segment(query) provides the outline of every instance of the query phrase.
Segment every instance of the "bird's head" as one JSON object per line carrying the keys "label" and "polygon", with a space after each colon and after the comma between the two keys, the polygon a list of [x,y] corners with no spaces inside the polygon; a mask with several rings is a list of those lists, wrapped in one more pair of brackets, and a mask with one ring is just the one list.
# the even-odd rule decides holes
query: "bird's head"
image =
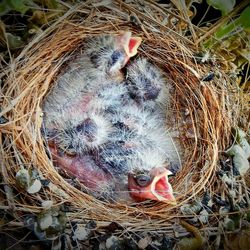
{"label": "bird's head", "polygon": [[92,38],[86,45],[86,54],[90,59],[91,62],[96,69],[106,74],[110,77],[114,77],[120,74],[120,70],[125,66],[129,59],[137,54],[137,49],[141,42],[141,38],[137,37],[132,37],[131,32],[127,31],[128,32],[122,32],[117,35],[103,35],[96,37]]}
{"label": "bird's head", "polygon": [[128,187],[130,195],[135,201],[153,200],[157,201],[166,202],[174,204],[176,203],[173,193],[172,187],[168,180],[168,176],[173,174],[167,169],[163,167],[156,167],[151,170],[148,174],[136,174],[138,175],[130,174],[128,176]]}
{"label": "bird's head", "polygon": [[131,197],[136,201],[153,200],[175,204],[175,198],[173,194],[173,190],[171,185],[168,180],[169,176],[173,174],[167,167],[169,165],[165,159],[165,156],[153,148],[152,150],[148,151],[141,152],[136,160],[131,162],[130,172],[128,174],[128,190]]}

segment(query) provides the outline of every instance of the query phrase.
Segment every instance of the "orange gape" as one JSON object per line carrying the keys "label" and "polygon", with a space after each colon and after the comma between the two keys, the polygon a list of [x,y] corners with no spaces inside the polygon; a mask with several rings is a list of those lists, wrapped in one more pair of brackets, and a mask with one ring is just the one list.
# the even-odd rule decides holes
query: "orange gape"
{"label": "orange gape", "polygon": [[131,37],[131,32],[124,32],[116,36],[116,40],[118,45],[119,45],[124,49],[126,53],[129,58],[135,56],[137,54],[137,50],[141,43],[142,39],[139,37]]}
{"label": "orange gape", "polygon": [[128,55],[131,55],[132,56],[136,54],[137,53],[137,49],[141,42],[141,38],[137,37],[132,37],[129,41],[129,47],[128,45],[129,51]]}
{"label": "orange gape", "polygon": [[124,60],[123,67],[126,65],[130,58],[136,55],[137,54],[137,50],[141,43],[142,39],[139,37],[131,37],[131,33],[129,32],[124,32],[126,33],[122,33],[116,36],[116,41],[118,45],[119,48],[119,45],[122,49],[123,48],[126,53],[126,57]]}
{"label": "orange gape", "polygon": [[171,186],[169,182],[168,181],[168,176],[172,174],[171,171],[168,170],[162,167],[158,167],[160,168],[153,168],[150,174],[151,176],[151,180],[148,185],[142,187],[137,184],[135,179],[133,175],[130,174],[128,178],[128,188],[130,192],[131,197],[136,201],[153,200],[167,202],[175,203],[175,198],[173,195],[173,191]]}

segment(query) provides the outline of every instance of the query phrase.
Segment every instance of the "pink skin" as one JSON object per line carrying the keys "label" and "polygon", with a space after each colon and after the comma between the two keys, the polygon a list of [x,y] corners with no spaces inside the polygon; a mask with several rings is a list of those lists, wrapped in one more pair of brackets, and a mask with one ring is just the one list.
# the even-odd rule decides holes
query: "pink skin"
{"label": "pink skin", "polygon": [[127,31],[128,32],[124,32],[116,36],[116,42],[118,45],[118,47],[124,48],[124,49],[126,53],[129,58],[134,56],[137,54],[137,50],[139,46],[141,43],[142,39],[139,37],[131,37],[131,32]]}
{"label": "pink skin", "polygon": [[94,97],[90,94],[83,96],[80,101],[81,102],[75,102],[75,103],[73,102],[70,106],[69,108],[68,106],[67,112],[72,113],[74,113],[76,115],[77,113],[81,114],[87,111],[89,106],[89,104],[93,98]]}
{"label": "pink skin", "polygon": [[[86,187],[92,189],[90,190],[99,192],[101,188],[107,186],[114,181],[112,176],[101,168],[96,165],[88,156],[71,156],[64,154],[61,156],[59,156],[56,146],[52,144],[49,146],[52,154],[53,160],[57,166],[63,169],[67,172],[73,176],[77,177],[79,181],[83,183]],[[153,168],[150,174],[152,180],[148,186],[142,187],[137,184],[132,174],[128,174],[128,190],[131,197],[136,201],[140,202],[146,200],[153,200],[165,202],[175,203],[175,196],[174,198],[171,185],[168,181],[168,177],[171,173],[170,171],[164,168]]]}
{"label": "pink skin", "polygon": [[61,156],[59,156],[58,151],[55,145],[54,145],[49,146],[49,147],[52,154],[53,160],[56,164],[59,167],[65,170],[65,171],[73,176],[77,177],[79,181],[83,183],[87,188],[89,188],[94,191],[98,191],[99,190],[101,186],[105,185],[110,182],[111,178],[112,178],[111,175],[105,172],[99,167],[95,165],[93,161],[87,156],[71,156],[64,154]]}
{"label": "pink skin", "polygon": [[128,179],[128,188],[130,191],[130,196],[135,200],[141,202],[139,201],[149,200],[153,200],[165,202],[175,203],[175,197],[174,197],[171,185],[168,181],[168,175],[172,174],[170,171],[165,168],[161,167],[159,167],[151,170],[151,174],[150,172],[152,182],[151,180],[148,186],[142,187],[137,184],[135,179],[132,174],[129,174]]}
{"label": "pink skin", "polygon": [[123,68],[126,65],[130,58],[136,55],[137,54],[137,50],[141,43],[142,39],[139,37],[131,37],[131,32],[124,32],[116,36],[116,42],[118,46],[119,47],[124,49],[126,53],[126,57],[123,64]]}

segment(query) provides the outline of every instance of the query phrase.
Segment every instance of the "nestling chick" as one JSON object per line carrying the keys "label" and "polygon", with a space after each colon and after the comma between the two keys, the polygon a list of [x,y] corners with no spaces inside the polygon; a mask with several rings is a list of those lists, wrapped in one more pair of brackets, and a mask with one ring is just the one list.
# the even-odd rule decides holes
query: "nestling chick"
{"label": "nestling chick", "polygon": [[162,108],[165,108],[167,103],[169,100],[169,93],[162,74],[159,68],[158,68],[149,62],[144,58],[136,59],[132,64],[128,66],[127,71],[127,80],[126,84],[128,85],[128,89],[131,96],[136,102],[141,104],[144,106],[149,106],[153,106],[156,104],[163,106]]}
{"label": "nestling chick", "polygon": [[[108,99],[102,100],[97,96],[102,94],[103,86],[112,84],[117,85],[121,82],[121,69],[127,62],[129,58],[137,53],[137,48],[141,42],[140,38],[131,37],[131,32],[125,32],[118,35],[103,35],[87,40],[85,46],[85,51],[72,62],[68,66],[67,71],[58,77],[57,82],[50,93],[45,100],[43,104],[43,110],[45,115],[44,122],[44,131],[48,136],[52,134],[64,144],[72,144],[67,142],[67,130],[71,135],[72,126],[76,128],[78,124],[82,124],[88,114],[95,113],[94,117],[99,117],[102,122],[96,124],[97,128],[96,131],[100,131],[100,134],[109,134],[103,130],[107,127],[104,123],[105,119],[101,118],[101,110],[106,104],[101,101],[109,101]],[[77,133],[81,139],[81,131],[74,130],[74,135],[73,142],[77,137]],[[66,137],[60,135],[66,130]],[[102,140],[96,140],[102,143]],[[85,117],[83,118],[83,112]]]}
{"label": "nestling chick", "polygon": [[[174,166],[181,166],[180,158],[173,140],[164,127],[164,119],[159,119],[153,112],[141,108],[136,105],[126,106],[119,114],[114,115],[110,122],[113,124],[113,130],[109,136],[109,142],[103,145],[101,149],[94,153],[95,157],[95,161],[97,165],[108,170],[114,178],[114,182],[120,181],[119,190],[123,192],[123,199],[127,199],[125,195],[127,189],[127,195],[129,194],[135,199],[139,201],[146,199],[151,199],[160,200],[155,193],[161,192],[161,200],[169,201],[174,199],[173,194],[169,193],[172,189],[167,181],[167,177],[171,172],[168,170]],[[141,186],[134,180],[138,180],[137,175],[147,176],[149,180],[147,185]],[[117,193],[117,198],[121,198],[121,194]],[[164,191],[169,190],[164,197]]]}
{"label": "nestling chick", "polygon": [[[108,140],[109,134],[112,130],[111,124],[109,123],[101,113],[91,113],[82,113],[82,115],[77,117],[77,119],[74,119],[75,117],[67,121],[61,127],[59,123],[54,136],[49,139],[53,140],[58,146],[61,150],[64,150],[71,154],[83,154],[90,150],[98,147],[104,143]],[[66,129],[63,127],[66,126]]]}
{"label": "nestling chick", "polygon": [[168,87],[163,76],[158,68],[143,58],[135,60],[127,68],[127,78],[123,76],[121,69],[127,65],[129,57],[135,55],[141,39],[131,37],[131,33],[126,32],[119,35],[105,35],[92,38],[86,44],[82,55],[68,65],[67,71],[59,76],[55,86],[45,100],[43,108],[45,113],[44,128],[44,133],[48,140],[55,164],[80,180],[91,194],[99,198],[108,197],[117,200],[132,198],[137,201],[148,199],[164,201],[174,200],[171,186],[168,182],[169,168],[173,165],[181,165],[177,149],[173,140],[165,125],[165,112],[169,97]]}
{"label": "nestling chick", "polygon": [[[126,32],[116,36],[106,35],[95,37],[88,42],[84,53],[90,60],[92,67],[99,71],[101,75],[105,74],[109,77],[113,77],[119,75],[120,71],[127,63],[130,57],[132,57],[137,54],[137,49],[141,42],[141,38],[137,37],[131,37],[131,32]],[[87,62],[85,58],[81,57],[81,61]]]}
{"label": "nestling chick", "polygon": [[53,156],[53,160],[56,165],[66,171],[70,174],[78,178],[84,184],[86,188],[90,190],[90,193],[100,198],[104,194],[109,191],[109,192],[115,187],[112,180],[112,176],[107,170],[96,165],[95,161],[91,158],[93,157],[87,153],[83,155],[76,155],[78,154],[72,155],[66,154],[58,149],[55,144],[50,146],[50,150]]}

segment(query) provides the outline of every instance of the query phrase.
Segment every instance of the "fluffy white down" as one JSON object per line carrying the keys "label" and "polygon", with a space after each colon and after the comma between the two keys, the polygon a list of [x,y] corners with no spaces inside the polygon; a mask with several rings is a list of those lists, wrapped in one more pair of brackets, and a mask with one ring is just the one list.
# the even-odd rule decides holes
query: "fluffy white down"
{"label": "fluffy white down", "polygon": [[[159,167],[169,167],[172,163],[181,167],[181,161],[179,153],[180,149],[173,139],[172,134],[166,127],[166,112],[170,112],[168,106],[170,99],[169,91],[170,87],[160,69],[143,58],[135,59],[127,68],[127,79],[119,77],[112,79],[106,74],[107,62],[115,46],[114,40],[112,36],[102,36],[91,40],[91,42],[86,44],[85,52],[68,65],[67,70],[59,76],[55,85],[50,92],[43,103],[45,135],[54,135],[50,139],[55,140],[59,147],[69,151],[73,149],[74,153],[81,155],[87,152],[91,158],[91,150],[101,154],[107,162],[117,162],[117,167],[112,174],[118,174],[117,178],[126,186],[127,178],[122,178],[129,172],[145,171],[149,173],[152,168]],[[128,86],[128,82],[137,88],[138,95],[143,95],[147,86],[145,80],[155,88],[159,90],[159,94],[154,99],[150,97],[143,102],[136,101],[136,97],[132,97]],[[93,123],[97,125],[97,129],[93,133],[93,140],[89,140],[84,134],[74,129],[86,119],[90,119]],[[94,67],[90,58],[91,52],[101,51],[96,67]],[[107,145],[121,142],[124,141],[124,149],[121,147],[115,150],[110,153],[110,149]],[[124,159],[126,167],[118,166]],[[128,153],[129,146],[134,149],[133,153]],[[107,184],[107,189],[113,189],[114,183],[112,187]],[[101,50],[104,46],[112,50]],[[98,196],[96,190],[92,193]],[[96,161],[95,164],[103,164]],[[103,190],[99,192],[104,194]],[[95,161],[94,155],[92,160]],[[105,146],[107,150],[105,153]]]}

